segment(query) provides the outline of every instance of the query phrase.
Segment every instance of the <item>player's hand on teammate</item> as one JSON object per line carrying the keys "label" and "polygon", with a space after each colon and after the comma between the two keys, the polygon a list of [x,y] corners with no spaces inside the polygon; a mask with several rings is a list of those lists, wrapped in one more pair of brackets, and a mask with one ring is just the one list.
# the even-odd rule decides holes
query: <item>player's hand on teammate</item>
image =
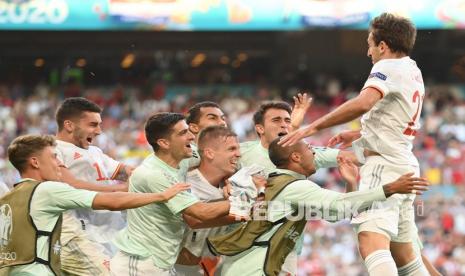
{"label": "player's hand on teammate", "polygon": [[391,195],[395,193],[404,194],[411,194],[422,195],[425,190],[426,192],[429,188],[429,183],[426,178],[418,177],[414,177],[414,173],[408,173],[403,175],[393,182],[384,186],[386,195]]}
{"label": "player's hand on teammate", "polygon": [[260,190],[261,188],[265,188],[267,184],[267,181],[265,177],[261,175],[253,175],[252,177],[252,181],[253,181],[257,190]]}
{"label": "player's hand on teammate", "polygon": [[332,137],[328,142],[328,147],[334,147],[339,144],[342,144],[338,147],[341,149],[345,149],[352,146],[352,142],[357,139],[361,137],[360,131],[358,130],[356,131],[345,131],[338,134]]}
{"label": "player's hand on teammate", "polygon": [[293,96],[294,102],[294,106],[291,115],[291,128],[294,130],[298,129],[303,122],[306,114],[312,103],[313,99],[313,98],[308,96],[307,93],[298,93],[297,96]]}
{"label": "player's hand on teammate", "polygon": [[286,135],[282,137],[278,143],[280,145],[283,147],[288,146],[292,146],[302,139],[310,135],[307,134],[307,127],[303,128],[301,128]]}
{"label": "player's hand on teammate", "polygon": [[232,192],[232,186],[228,179],[224,180],[225,184],[223,187],[223,195],[225,199],[228,199]]}
{"label": "player's hand on teammate", "polygon": [[337,158],[338,164],[338,168],[340,173],[342,177],[351,187],[350,191],[352,191],[356,190],[358,182],[358,177],[359,173],[358,168],[352,161],[344,157],[339,157]]}
{"label": "player's hand on teammate", "polygon": [[168,188],[168,189],[161,193],[163,200],[163,201],[167,201],[175,196],[179,193],[186,190],[190,189],[190,184],[184,183],[178,183]]}
{"label": "player's hand on teammate", "polygon": [[117,192],[128,192],[129,184],[128,182],[120,182],[120,183],[112,185],[112,187],[115,189],[112,191]]}

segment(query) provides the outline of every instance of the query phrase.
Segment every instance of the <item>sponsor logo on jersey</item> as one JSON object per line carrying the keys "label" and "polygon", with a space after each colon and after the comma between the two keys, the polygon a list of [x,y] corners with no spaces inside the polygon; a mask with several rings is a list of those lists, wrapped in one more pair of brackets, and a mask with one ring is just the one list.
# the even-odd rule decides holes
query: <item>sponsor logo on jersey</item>
{"label": "sponsor logo on jersey", "polygon": [[79,157],[83,157],[82,156],[80,153],[76,152],[75,152],[74,154],[74,158],[73,156],[74,160],[81,158]]}
{"label": "sponsor logo on jersey", "polygon": [[370,79],[371,78],[378,78],[384,81],[387,79],[387,76],[382,73],[378,72],[374,72],[370,74],[368,78]]}

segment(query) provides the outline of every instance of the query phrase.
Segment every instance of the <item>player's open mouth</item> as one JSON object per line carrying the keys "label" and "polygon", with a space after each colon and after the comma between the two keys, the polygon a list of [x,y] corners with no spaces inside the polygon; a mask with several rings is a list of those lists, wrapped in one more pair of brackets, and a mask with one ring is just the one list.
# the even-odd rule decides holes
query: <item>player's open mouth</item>
{"label": "player's open mouth", "polygon": [[93,140],[91,137],[87,137],[86,140],[87,140],[89,144],[91,144]]}
{"label": "player's open mouth", "polygon": [[288,134],[289,133],[284,131],[279,133],[278,132],[278,137],[284,136]]}

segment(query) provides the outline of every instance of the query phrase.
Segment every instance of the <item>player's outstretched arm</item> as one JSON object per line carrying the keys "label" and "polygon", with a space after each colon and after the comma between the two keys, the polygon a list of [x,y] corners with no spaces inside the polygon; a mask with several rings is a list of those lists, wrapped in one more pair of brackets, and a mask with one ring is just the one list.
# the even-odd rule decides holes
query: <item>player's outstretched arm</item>
{"label": "player's outstretched arm", "polygon": [[115,211],[118,210],[122,210],[136,208],[149,204],[159,202],[163,202],[167,201],[172,198],[177,194],[190,188],[190,184],[179,183],[172,186],[163,192],[161,193],[135,193],[125,192],[103,193],[98,193],[95,197],[92,204],[92,209],[99,210],[103,209]]}
{"label": "player's outstretched arm", "polygon": [[334,110],[305,127],[301,128],[282,137],[279,144],[285,146],[289,146],[293,145],[302,139],[313,135],[319,131],[334,126],[349,122],[359,117],[371,109],[382,97],[378,90],[371,88],[366,88],[357,97],[346,102]]}
{"label": "player's outstretched arm", "polygon": [[71,172],[65,167],[60,167],[61,175],[61,181],[68,184],[77,189],[83,189],[92,191],[103,192],[128,192],[128,186],[127,182],[118,184],[110,185],[106,185],[95,183],[88,182],[86,181],[80,180],[73,176]]}
{"label": "player's outstretched arm", "polygon": [[184,219],[187,224],[192,228],[203,228],[207,227],[202,224],[221,217],[224,217],[229,214],[230,205],[228,200],[223,200],[225,201],[211,202],[207,203],[201,202],[196,203],[183,210]]}
{"label": "player's outstretched arm", "polygon": [[344,149],[348,148],[352,146],[352,142],[361,137],[361,135],[360,130],[357,130],[353,131],[344,131],[336,135],[329,139],[327,147],[334,147],[339,144],[341,144],[338,149]]}
{"label": "player's outstretched arm", "polygon": [[428,190],[429,182],[425,178],[417,177],[413,177],[414,173],[407,173],[398,178],[397,180],[391,183],[384,185],[383,188],[386,198],[396,193],[403,194],[414,194],[419,195],[423,194],[423,192]]}

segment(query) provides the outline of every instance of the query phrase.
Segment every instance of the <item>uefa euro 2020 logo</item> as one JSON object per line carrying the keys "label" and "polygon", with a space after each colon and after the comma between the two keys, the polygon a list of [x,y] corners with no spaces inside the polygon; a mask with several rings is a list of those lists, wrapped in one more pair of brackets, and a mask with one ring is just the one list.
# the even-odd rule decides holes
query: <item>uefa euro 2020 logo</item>
{"label": "uefa euro 2020 logo", "polygon": [[3,248],[8,245],[10,237],[12,233],[13,228],[12,219],[12,210],[9,204],[5,204],[0,206],[0,247]]}

